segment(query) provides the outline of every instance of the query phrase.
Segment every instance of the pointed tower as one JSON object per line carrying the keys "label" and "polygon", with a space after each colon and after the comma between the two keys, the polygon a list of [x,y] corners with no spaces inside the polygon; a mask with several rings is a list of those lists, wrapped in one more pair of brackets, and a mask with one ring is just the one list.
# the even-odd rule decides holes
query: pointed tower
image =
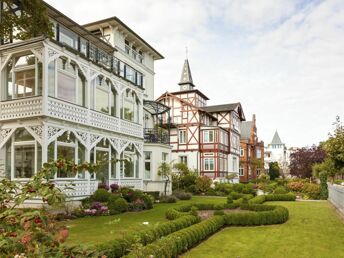
{"label": "pointed tower", "polygon": [[180,86],[180,91],[191,90],[195,87],[193,83],[191,72],[188,60],[187,58],[184,63],[182,72],[180,82],[178,83]]}
{"label": "pointed tower", "polygon": [[281,140],[277,131],[276,129],[276,131],[271,142],[271,145],[283,145],[282,141]]}

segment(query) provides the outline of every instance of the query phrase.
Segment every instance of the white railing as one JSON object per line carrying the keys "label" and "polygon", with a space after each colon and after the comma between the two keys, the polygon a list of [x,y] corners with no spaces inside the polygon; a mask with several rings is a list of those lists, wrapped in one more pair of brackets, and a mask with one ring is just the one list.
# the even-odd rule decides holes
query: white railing
{"label": "white railing", "polygon": [[328,189],[329,195],[328,199],[344,216],[344,186],[340,185],[332,184],[328,183]]}
{"label": "white railing", "polygon": [[122,120],[118,118],[99,112],[67,102],[57,99],[49,97],[47,101],[46,110],[44,112],[43,103],[43,99],[41,96],[31,98],[19,99],[2,102],[0,102],[0,120],[7,120],[25,118],[45,115],[51,117],[63,120],[107,130],[132,136],[143,138],[143,126],[129,121]]}
{"label": "white railing", "polygon": [[35,97],[22,99],[10,100],[11,101],[0,102],[0,120],[4,120],[17,119],[30,117],[41,116],[43,111],[42,102],[42,98],[41,96],[39,97]]}
{"label": "white railing", "polygon": [[143,180],[141,179],[110,179],[109,181],[109,185],[114,184],[118,184],[119,186],[123,186],[132,188],[140,190],[143,190]]}
{"label": "white railing", "polygon": [[71,180],[54,180],[54,184],[64,193],[66,194],[67,198],[75,200],[84,198],[91,195],[97,190],[98,186],[98,182],[99,181],[95,180],[70,179]]}

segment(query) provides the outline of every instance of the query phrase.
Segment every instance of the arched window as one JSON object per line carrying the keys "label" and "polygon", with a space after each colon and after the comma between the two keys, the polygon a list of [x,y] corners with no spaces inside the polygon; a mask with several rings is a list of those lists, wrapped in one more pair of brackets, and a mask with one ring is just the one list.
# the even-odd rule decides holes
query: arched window
{"label": "arched window", "polygon": [[139,121],[139,101],[135,92],[129,89],[128,89],[124,92],[123,101],[123,105],[121,113],[121,118],[132,122],[138,123]]}
{"label": "arched window", "polygon": [[114,116],[118,115],[117,114],[116,106],[117,98],[117,93],[114,86],[111,81],[103,76],[97,76],[93,83],[94,92],[95,100],[94,98],[93,108],[97,111],[108,114]]}
{"label": "arched window", "polygon": [[6,66],[5,77],[6,83],[3,85],[6,85],[6,90],[2,91],[5,93],[3,99],[4,100],[8,100],[13,99],[30,97],[42,94],[42,63],[32,54],[14,55],[9,61]]}
{"label": "arched window", "polygon": [[28,131],[24,128],[17,128],[4,148],[6,153],[5,164],[7,174],[11,176],[12,179],[26,179],[32,177],[42,166],[42,151],[41,146]]}
{"label": "arched window", "polygon": [[121,159],[126,161],[121,161],[121,171],[122,177],[127,178],[139,178],[139,154],[133,144],[129,144],[126,148],[121,155]]}

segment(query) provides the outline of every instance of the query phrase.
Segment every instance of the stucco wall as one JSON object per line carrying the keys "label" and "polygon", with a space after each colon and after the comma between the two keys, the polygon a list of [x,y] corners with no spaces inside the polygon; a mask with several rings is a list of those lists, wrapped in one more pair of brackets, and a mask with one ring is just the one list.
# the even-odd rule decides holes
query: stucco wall
{"label": "stucco wall", "polygon": [[328,199],[344,216],[344,186],[333,184],[328,183],[329,198]]}

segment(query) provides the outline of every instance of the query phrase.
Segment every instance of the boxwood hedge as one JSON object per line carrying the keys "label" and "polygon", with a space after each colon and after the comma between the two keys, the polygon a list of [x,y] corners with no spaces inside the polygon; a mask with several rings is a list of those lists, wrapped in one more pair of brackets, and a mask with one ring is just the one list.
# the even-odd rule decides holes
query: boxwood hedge
{"label": "boxwood hedge", "polygon": [[172,221],[161,224],[156,227],[138,232],[132,235],[129,235],[121,239],[114,240],[98,245],[96,248],[100,255],[104,255],[109,258],[112,257],[121,257],[127,254],[131,249],[133,244],[139,243],[143,245],[146,245],[153,242],[161,237],[166,236],[174,232],[190,226],[199,222],[200,218],[195,216],[189,215],[185,215]]}

